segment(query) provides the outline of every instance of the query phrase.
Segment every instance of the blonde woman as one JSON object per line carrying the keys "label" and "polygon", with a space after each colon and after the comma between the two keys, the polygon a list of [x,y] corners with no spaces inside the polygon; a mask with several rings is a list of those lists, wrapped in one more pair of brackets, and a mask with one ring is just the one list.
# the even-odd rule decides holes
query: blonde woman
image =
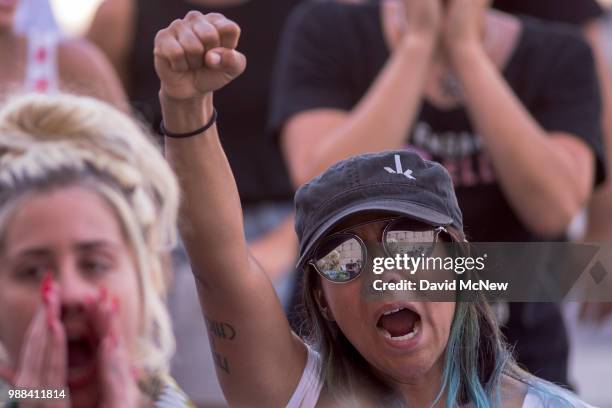
{"label": "blonde woman", "polygon": [[188,400],[166,373],[174,345],[170,323],[164,303],[165,283],[164,256],[173,244],[178,200],[177,184],[171,170],[140,128],[125,115],[105,104],[86,97],[29,95],[10,101],[0,112],[0,358],[0,376],[7,388],[64,389],[70,393],[70,404],[65,399],[55,406],[87,407],[188,406]]}

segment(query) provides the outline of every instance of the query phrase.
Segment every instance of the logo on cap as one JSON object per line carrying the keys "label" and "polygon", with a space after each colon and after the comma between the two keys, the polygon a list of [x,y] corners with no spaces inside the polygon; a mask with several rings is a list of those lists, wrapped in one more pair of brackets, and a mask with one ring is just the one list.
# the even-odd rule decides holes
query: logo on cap
{"label": "logo on cap", "polygon": [[416,180],[416,178],[412,176],[413,171],[409,169],[405,170],[406,171],[403,170],[399,154],[395,154],[395,165],[396,169],[395,170],[389,167],[384,168],[388,173],[392,174],[396,174],[403,175],[407,178],[409,179]]}

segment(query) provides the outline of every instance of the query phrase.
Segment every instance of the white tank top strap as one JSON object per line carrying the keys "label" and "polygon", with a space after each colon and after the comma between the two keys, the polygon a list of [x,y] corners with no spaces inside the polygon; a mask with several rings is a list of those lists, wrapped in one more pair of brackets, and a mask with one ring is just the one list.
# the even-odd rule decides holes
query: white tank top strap
{"label": "white tank top strap", "polygon": [[319,354],[309,346],[307,346],[308,355],[306,364],[301,378],[287,406],[289,408],[314,408],[319,399],[323,385],[321,378],[321,359]]}
{"label": "white tank top strap", "polygon": [[59,83],[57,50],[59,41],[57,33],[35,30],[27,32],[27,40],[28,46],[26,66],[25,85],[25,90],[43,93],[51,93],[56,92],[59,88]]}
{"label": "white tank top strap", "polygon": [[544,408],[543,402],[541,401],[539,397],[535,395],[531,389],[530,388],[528,392],[526,395],[523,403],[522,408]]}

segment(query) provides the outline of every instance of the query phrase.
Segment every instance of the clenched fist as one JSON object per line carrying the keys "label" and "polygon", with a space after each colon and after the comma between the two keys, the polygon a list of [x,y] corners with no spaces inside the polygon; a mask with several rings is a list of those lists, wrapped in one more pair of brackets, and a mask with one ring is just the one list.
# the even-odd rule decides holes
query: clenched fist
{"label": "clenched fist", "polygon": [[203,14],[196,11],[190,11],[184,18],[173,21],[169,27],[158,32],[155,39],[154,56],[155,68],[161,82],[161,91],[168,97],[179,100],[184,100],[206,95],[223,87],[242,73],[246,66],[246,57],[236,50],[241,31],[237,24],[218,13]]}

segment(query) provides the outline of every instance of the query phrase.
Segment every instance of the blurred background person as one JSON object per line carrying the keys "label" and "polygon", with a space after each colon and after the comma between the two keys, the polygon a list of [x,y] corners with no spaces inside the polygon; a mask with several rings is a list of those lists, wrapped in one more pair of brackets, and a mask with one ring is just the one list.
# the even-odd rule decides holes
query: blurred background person
{"label": "blurred background person", "polygon": [[[599,76],[601,93],[603,100],[603,113],[602,118],[604,133],[604,139],[608,162],[608,168],[612,168],[612,64],[605,46],[610,43],[611,33],[606,31],[605,9],[596,0],[541,0],[537,1],[523,0],[494,0],[494,7],[510,13],[526,15],[549,21],[571,24],[581,29],[593,51]],[[577,219],[577,238],[582,238],[586,242],[612,243],[612,218],[610,214],[612,210],[612,182],[609,181],[595,189],[586,209],[586,219],[582,216]],[[602,323],[612,316],[612,304],[601,302],[588,302],[583,305],[581,313],[582,318]]]}
{"label": "blurred background person", "polygon": [[174,242],[179,199],[176,179],[160,153],[137,124],[124,114],[94,99],[67,95],[46,96],[37,94],[10,100],[0,111],[0,389],[21,387],[41,389],[68,388],[70,403],[61,400],[53,401],[53,407],[186,407],[191,405],[167,372],[175,345],[165,301],[167,274],[164,259]]}
{"label": "blurred background person", "polygon": [[[447,2],[413,0],[397,1],[390,0],[357,5],[310,1],[295,11],[284,33],[276,79],[271,126],[278,136],[295,186],[302,184],[336,161],[361,153],[401,148],[415,149],[427,158],[441,162],[452,174],[465,221],[466,233],[471,241],[529,241],[562,239],[571,219],[590,197],[593,186],[600,186],[605,179],[599,87],[591,50],[580,35],[569,27],[548,25],[537,20],[521,18],[490,10],[487,0],[451,0]],[[535,374],[557,383],[567,384],[568,341],[559,307],[552,304],[511,304],[502,311],[505,335],[514,346],[519,362]]]}
{"label": "blurred background person", "polygon": [[[610,1],[600,3],[594,0],[494,0],[494,6],[506,12],[527,15],[550,21],[574,25],[581,29],[592,48],[598,72],[603,103],[603,116],[604,144],[606,149],[608,169],[612,168],[612,48],[612,25],[609,12],[605,7],[609,7]],[[610,343],[612,339],[612,303],[586,301],[579,305],[570,302],[563,308],[569,331],[571,343],[570,367],[573,374],[571,379],[582,394],[592,400],[596,406],[612,406],[609,392],[601,388],[602,380],[610,375],[606,362],[612,358]],[[577,216],[570,229],[570,237],[584,242],[610,244],[612,239],[612,182],[608,181],[595,189],[584,212]]]}
{"label": "blurred background person", "polygon": [[[269,92],[277,46],[286,17],[298,0],[249,1],[241,0],[105,0],[96,13],[87,37],[102,49],[120,74],[131,102],[138,113],[152,128],[157,129],[161,119],[158,93],[159,81],[153,68],[151,51],[155,36],[159,30],[168,26],[174,19],[183,18],[191,9],[204,13],[219,12],[239,24],[244,35],[241,41],[241,49],[249,58],[249,66],[245,73],[214,98],[219,112],[218,124],[222,142],[237,181],[245,217],[245,231],[252,253],[272,279],[282,300],[288,299],[293,283],[293,271],[297,250],[297,241],[293,227],[293,191],[278,146],[265,136],[268,111]],[[178,352],[173,363],[173,373],[179,383],[197,404],[206,406],[225,403],[213,371],[213,363],[207,345],[206,333],[198,322],[202,321],[200,309],[187,259],[182,253],[176,257],[175,276],[170,298],[170,306],[177,338]]]}
{"label": "blurred background person", "polygon": [[18,0],[17,10],[15,15],[14,28],[16,32],[25,32],[33,29],[50,33],[60,33],[61,29],[57,22],[49,0]]}
{"label": "blurred background person", "polygon": [[66,39],[57,33],[56,26],[47,1],[29,2],[20,11],[19,26],[16,25],[16,13],[20,0],[3,1],[0,10],[0,53],[3,63],[0,67],[0,100],[6,99],[8,95],[25,91],[32,91],[48,93],[60,90],[93,96],[122,108],[126,108],[125,96],[120,83],[112,67],[101,53],[85,40]]}

